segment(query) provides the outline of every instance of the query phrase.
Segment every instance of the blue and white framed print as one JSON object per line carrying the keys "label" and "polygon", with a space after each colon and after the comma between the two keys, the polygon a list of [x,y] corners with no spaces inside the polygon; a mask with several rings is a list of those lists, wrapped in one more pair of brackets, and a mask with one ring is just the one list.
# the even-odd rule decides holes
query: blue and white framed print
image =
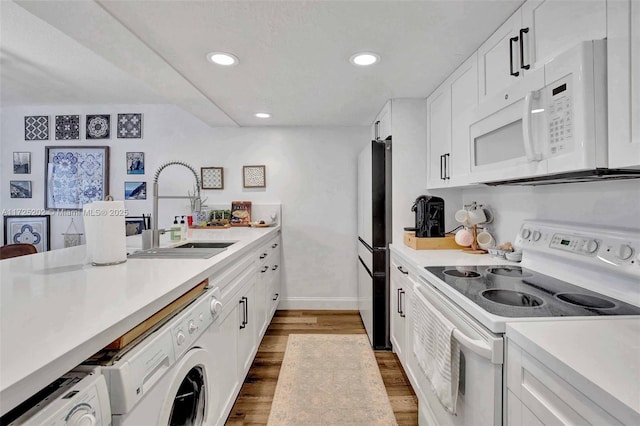
{"label": "blue and white framed print", "polygon": [[144,157],[144,152],[126,152],[127,162],[127,174],[145,174]]}
{"label": "blue and white framed print", "polygon": [[45,173],[45,209],[82,209],[83,205],[95,201],[103,200],[109,192],[109,146],[103,146],[91,147],[87,146],[46,146],[45,151],[46,168]]}
{"label": "blue and white framed print", "polygon": [[80,129],[80,122],[79,115],[61,115],[55,117],[55,140],[75,140],[79,139]]}
{"label": "blue and white framed print", "polygon": [[12,216],[8,215],[4,217],[4,244],[19,244],[17,243],[33,244],[39,252],[50,251],[50,215],[20,216]]}
{"label": "blue and white framed print", "polygon": [[125,182],[125,200],[146,200],[146,192],[147,194],[146,182]]}
{"label": "blue and white framed print", "polygon": [[110,139],[110,115],[102,114],[100,115],[86,115],[86,139]]}
{"label": "blue and white framed print", "polygon": [[25,140],[49,140],[49,116],[24,116],[25,132]]}
{"label": "blue and white framed print", "polygon": [[126,113],[124,114],[118,114],[117,129],[117,138],[134,139],[138,139],[142,138],[142,113]]}

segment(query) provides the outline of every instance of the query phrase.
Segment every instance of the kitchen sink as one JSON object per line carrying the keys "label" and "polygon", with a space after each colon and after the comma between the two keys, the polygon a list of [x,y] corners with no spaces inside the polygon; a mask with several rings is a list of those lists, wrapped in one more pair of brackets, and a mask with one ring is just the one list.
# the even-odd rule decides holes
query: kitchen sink
{"label": "kitchen sink", "polygon": [[187,250],[178,250],[175,248],[154,248],[136,252],[128,255],[128,259],[207,259],[212,257],[225,251],[227,248],[194,248]]}
{"label": "kitchen sink", "polygon": [[211,248],[226,248],[236,243],[234,242],[191,242],[173,247],[175,249],[186,249],[186,248],[190,249]]}

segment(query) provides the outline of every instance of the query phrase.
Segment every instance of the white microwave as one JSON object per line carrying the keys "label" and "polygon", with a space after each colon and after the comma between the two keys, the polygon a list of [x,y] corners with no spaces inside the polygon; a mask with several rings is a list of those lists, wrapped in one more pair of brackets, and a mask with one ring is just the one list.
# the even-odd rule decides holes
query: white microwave
{"label": "white microwave", "polygon": [[528,72],[522,80],[478,106],[471,112],[469,132],[470,150],[470,181],[479,183],[524,178],[607,167],[606,68],[606,40],[584,42],[561,54],[537,69]]}

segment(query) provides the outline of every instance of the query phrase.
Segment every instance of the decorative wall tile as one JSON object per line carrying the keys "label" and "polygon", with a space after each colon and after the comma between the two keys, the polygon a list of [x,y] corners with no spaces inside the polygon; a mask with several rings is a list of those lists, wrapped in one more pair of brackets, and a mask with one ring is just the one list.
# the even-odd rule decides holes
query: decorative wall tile
{"label": "decorative wall tile", "polygon": [[117,138],[142,138],[142,113],[128,113],[126,114],[118,114],[117,131]]}
{"label": "decorative wall tile", "polygon": [[86,139],[110,139],[110,115],[86,115]]}
{"label": "decorative wall tile", "polygon": [[55,140],[75,140],[79,139],[79,133],[80,135],[79,126],[79,115],[63,115],[55,117]]}
{"label": "decorative wall tile", "polygon": [[24,116],[25,128],[25,140],[49,140],[49,116]]}
{"label": "decorative wall tile", "polygon": [[256,165],[252,166],[243,166],[243,186],[246,188],[257,188],[266,187],[266,169],[264,165]]}

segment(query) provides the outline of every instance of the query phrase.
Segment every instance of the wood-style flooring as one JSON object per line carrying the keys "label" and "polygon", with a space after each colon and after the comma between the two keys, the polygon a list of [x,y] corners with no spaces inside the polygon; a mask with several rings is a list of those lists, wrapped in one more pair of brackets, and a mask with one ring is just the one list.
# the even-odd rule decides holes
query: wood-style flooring
{"label": "wood-style flooring", "polygon": [[[364,334],[365,330],[357,311],[320,311],[290,310],[288,311],[277,311],[262,341],[252,365],[227,421],[226,425],[267,425],[268,418],[289,334]],[[417,397],[413,391],[396,355],[389,351],[374,351],[377,361],[398,425],[418,425]]]}

